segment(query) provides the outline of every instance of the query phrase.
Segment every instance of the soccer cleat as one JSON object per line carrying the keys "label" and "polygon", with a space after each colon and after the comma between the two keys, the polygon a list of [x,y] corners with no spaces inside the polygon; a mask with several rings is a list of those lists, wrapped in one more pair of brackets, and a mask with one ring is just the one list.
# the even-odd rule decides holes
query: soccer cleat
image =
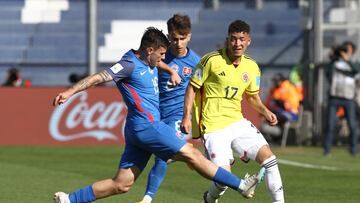
{"label": "soccer cleat", "polygon": [[[262,182],[265,176],[265,169],[263,166],[257,174],[256,173],[258,181],[255,187],[253,187],[249,190],[248,195],[249,193],[248,197],[245,198],[253,198],[255,195],[255,190],[258,185]],[[244,177],[244,179],[248,178],[251,176],[247,173]]]}
{"label": "soccer cleat", "polygon": [[206,192],[203,194],[203,197],[204,203],[208,203],[207,198],[208,191],[204,191]]}
{"label": "soccer cleat", "polygon": [[239,191],[243,197],[248,198],[248,199],[253,197],[255,193],[255,189],[259,181],[259,173],[258,173],[251,176],[248,175],[244,178],[245,186],[243,189],[244,190],[239,190]]}
{"label": "soccer cleat", "polygon": [[63,192],[56,192],[54,195],[54,203],[71,203],[69,199],[69,195]]}
{"label": "soccer cleat", "polygon": [[210,201],[207,200],[207,197],[209,193],[208,191],[205,191],[203,195],[203,197],[204,203],[217,203],[218,201],[218,199],[213,199]]}
{"label": "soccer cleat", "polygon": [[265,172],[266,172],[264,167],[262,167],[258,173],[258,177],[259,181],[258,184],[259,184],[264,180],[265,176]]}

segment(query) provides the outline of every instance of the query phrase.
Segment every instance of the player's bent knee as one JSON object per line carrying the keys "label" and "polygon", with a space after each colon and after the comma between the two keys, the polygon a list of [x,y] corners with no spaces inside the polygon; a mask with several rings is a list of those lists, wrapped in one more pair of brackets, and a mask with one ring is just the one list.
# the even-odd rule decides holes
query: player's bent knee
{"label": "player's bent knee", "polygon": [[260,164],[264,162],[262,161],[264,161],[272,156],[274,156],[274,155],[269,146],[267,145],[265,145],[261,147],[258,152],[256,156],[256,161]]}
{"label": "player's bent knee", "polygon": [[113,184],[114,190],[116,194],[127,193],[131,188],[134,183],[134,180],[130,178],[120,178],[118,177],[113,179]]}
{"label": "player's bent knee", "polygon": [[180,150],[173,158],[174,160],[181,161],[189,163],[194,162],[202,156],[201,152],[197,149],[192,146],[193,145],[187,144],[180,149]]}
{"label": "player's bent knee", "polygon": [[130,191],[132,184],[130,185],[126,185],[118,183],[115,183],[115,187],[114,190],[115,188],[115,193],[117,194],[128,193],[126,192]]}

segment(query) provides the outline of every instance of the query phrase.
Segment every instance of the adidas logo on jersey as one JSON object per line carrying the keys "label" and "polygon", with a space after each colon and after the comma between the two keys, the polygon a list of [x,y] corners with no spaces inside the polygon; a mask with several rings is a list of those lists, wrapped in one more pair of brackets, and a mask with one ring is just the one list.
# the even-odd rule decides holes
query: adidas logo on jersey
{"label": "adidas logo on jersey", "polygon": [[222,72],[217,75],[221,76],[226,76],[224,71],[222,71]]}

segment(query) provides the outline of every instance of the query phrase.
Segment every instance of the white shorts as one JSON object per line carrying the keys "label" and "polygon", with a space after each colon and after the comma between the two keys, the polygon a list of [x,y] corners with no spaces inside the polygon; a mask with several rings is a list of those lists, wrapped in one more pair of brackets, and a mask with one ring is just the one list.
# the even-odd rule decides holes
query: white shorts
{"label": "white shorts", "polygon": [[233,152],[234,152],[243,158],[248,158],[254,161],[258,152],[261,147],[268,144],[267,142],[261,133],[251,122],[244,118],[238,122],[235,123],[221,130],[216,131],[204,134],[203,139],[206,151],[209,159],[218,166],[226,166],[231,164],[234,160]]}

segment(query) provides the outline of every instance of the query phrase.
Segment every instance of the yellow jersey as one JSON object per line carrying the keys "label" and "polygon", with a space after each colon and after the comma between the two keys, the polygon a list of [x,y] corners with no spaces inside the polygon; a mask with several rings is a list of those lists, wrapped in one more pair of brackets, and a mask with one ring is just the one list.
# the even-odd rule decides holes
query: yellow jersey
{"label": "yellow jersey", "polygon": [[[195,131],[199,130],[200,135],[222,129],[242,119],[243,117],[241,108],[241,104],[243,93],[250,94],[258,94],[260,89],[260,77],[261,73],[257,64],[253,59],[246,55],[241,56],[240,64],[236,67],[231,62],[226,53],[226,49],[225,48],[212,52],[205,55],[198,64],[190,81],[191,85],[202,90],[197,93],[193,111],[193,118],[197,119],[192,123],[197,122],[199,128],[192,126]],[[197,133],[193,133],[194,138],[198,137]]]}

